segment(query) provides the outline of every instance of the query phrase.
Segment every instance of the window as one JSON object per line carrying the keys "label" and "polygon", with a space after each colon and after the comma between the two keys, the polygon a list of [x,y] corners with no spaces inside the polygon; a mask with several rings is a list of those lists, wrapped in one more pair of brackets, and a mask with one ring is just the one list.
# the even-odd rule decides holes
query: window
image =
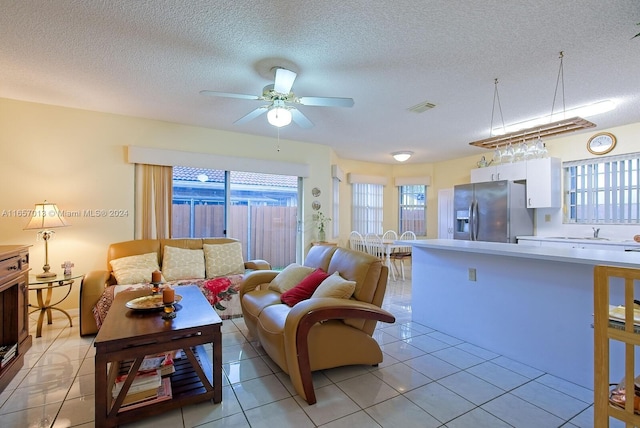
{"label": "window", "polygon": [[363,236],[368,233],[382,234],[383,229],[382,225],[383,217],[383,185],[378,184],[352,183],[353,200],[352,209],[352,229],[360,232]]}
{"label": "window", "polygon": [[564,163],[565,195],[565,204],[568,209],[565,217],[565,222],[572,223],[601,224],[635,224],[640,223],[640,206],[638,202],[640,198],[640,153],[632,153],[627,155],[613,156]]}
{"label": "window", "polygon": [[398,186],[399,192],[399,220],[398,235],[406,231],[412,231],[418,236],[426,236],[426,185],[402,185]]}
{"label": "window", "polygon": [[340,180],[334,177],[332,180],[332,191],[333,189],[332,196],[333,202],[332,223],[333,237],[336,238],[339,236],[339,212],[340,208],[339,197],[340,193],[339,192]]}
{"label": "window", "polygon": [[266,259],[276,268],[284,267],[296,261],[299,178],[294,176],[182,167],[173,167],[173,178],[172,238],[193,237],[217,237],[226,236],[237,239],[243,244],[243,256],[247,259]]}
{"label": "window", "polygon": [[340,220],[339,222],[340,204],[340,184],[344,179],[345,176],[344,173],[339,166],[335,164],[331,166],[332,178],[332,197],[333,201],[332,222],[333,238],[337,238],[339,235],[339,229]]}

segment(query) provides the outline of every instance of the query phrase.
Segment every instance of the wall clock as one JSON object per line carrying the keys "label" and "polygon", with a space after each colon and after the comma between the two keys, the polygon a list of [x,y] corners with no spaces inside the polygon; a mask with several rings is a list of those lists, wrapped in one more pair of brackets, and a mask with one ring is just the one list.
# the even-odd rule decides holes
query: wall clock
{"label": "wall clock", "polygon": [[616,138],[613,134],[604,132],[593,135],[588,141],[587,144],[587,148],[589,152],[595,155],[600,155],[605,154],[611,152],[614,148],[616,144]]}

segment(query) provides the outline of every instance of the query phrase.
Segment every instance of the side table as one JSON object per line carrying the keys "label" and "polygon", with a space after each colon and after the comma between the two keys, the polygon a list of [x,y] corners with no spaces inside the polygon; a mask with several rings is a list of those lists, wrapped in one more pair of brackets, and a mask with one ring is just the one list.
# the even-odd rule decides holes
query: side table
{"label": "side table", "polygon": [[[72,321],[71,316],[64,310],[55,306],[66,299],[71,292],[74,281],[79,278],[83,278],[85,274],[59,275],[54,277],[44,278],[37,278],[35,274],[29,274],[29,291],[36,291],[37,305],[29,302],[29,306],[35,308],[29,314],[40,311],[37,324],[36,338],[42,336],[42,326],[45,314],[47,315],[47,324],[52,324],[52,309],[59,311],[66,315],[72,327]],[[68,287],[65,295],[52,304],[51,302],[54,288]]]}

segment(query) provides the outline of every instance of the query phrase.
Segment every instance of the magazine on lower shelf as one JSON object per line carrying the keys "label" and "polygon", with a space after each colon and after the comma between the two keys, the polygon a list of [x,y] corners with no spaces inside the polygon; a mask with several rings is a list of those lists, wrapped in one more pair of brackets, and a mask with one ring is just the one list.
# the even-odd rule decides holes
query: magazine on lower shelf
{"label": "magazine on lower shelf", "polygon": [[[626,312],[625,306],[620,305],[618,306],[610,306],[609,317],[610,321],[620,322],[624,324],[626,317],[625,310]],[[634,324],[636,326],[640,326],[640,307],[634,306],[633,310]]]}
{"label": "magazine on lower shelf", "polygon": [[[153,371],[139,372],[137,373],[128,390],[127,395],[150,390],[154,390],[161,386],[161,377],[158,370],[151,370]],[[128,376],[126,373],[122,375],[118,376],[112,390],[113,397],[116,398],[120,392]]]}
{"label": "magazine on lower shelf", "polygon": [[148,399],[144,399],[127,405],[123,405],[120,407],[120,411],[125,411],[134,409],[157,403],[169,400],[172,398],[171,380],[167,377],[168,378],[162,378],[161,386],[157,388],[157,393],[155,396]]}

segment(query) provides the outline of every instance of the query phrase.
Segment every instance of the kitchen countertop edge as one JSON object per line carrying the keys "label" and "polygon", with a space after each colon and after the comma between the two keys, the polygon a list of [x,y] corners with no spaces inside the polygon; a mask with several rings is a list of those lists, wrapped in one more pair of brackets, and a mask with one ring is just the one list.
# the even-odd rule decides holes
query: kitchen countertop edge
{"label": "kitchen countertop edge", "polygon": [[573,263],[593,265],[609,265],[636,268],[640,267],[640,255],[636,252],[624,252],[611,250],[562,248],[531,246],[508,243],[504,243],[442,239],[427,239],[423,240],[397,241],[401,243],[405,243],[420,248],[426,248],[501,256],[508,257],[515,257],[558,262]]}

